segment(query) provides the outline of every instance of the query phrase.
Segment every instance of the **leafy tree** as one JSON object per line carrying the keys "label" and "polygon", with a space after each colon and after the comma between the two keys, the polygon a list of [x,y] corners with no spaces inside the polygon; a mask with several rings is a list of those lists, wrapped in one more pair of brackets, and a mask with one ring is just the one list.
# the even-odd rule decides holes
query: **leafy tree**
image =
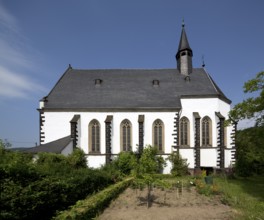
{"label": "leafy tree", "polygon": [[237,132],[237,156],[235,169],[237,174],[241,176],[246,177],[250,176],[254,174],[263,174],[264,172],[264,126],[260,126],[262,127],[254,127],[243,130]]}
{"label": "leafy tree", "polygon": [[158,151],[156,147],[153,147],[149,145],[144,148],[141,156],[136,166],[135,167],[134,172],[136,175],[136,184],[141,185],[147,185],[147,207],[149,208],[151,204],[151,194],[152,186],[153,184],[165,186],[167,184],[160,180],[154,175],[158,173],[163,169],[166,164],[165,160],[160,156],[157,155]]}
{"label": "leafy tree", "polygon": [[235,120],[239,120],[247,118],[249,119],[252,118],[256,118],[256,125],[260,126],[264,125],[264,71],[257,73],[256,77],[250,80],[245,83],[243,88],[245,93],[254,93],[256,92],[260,94],[255,96],[256,97],[251,97],[236,105],[234,107],[230,112],[229,115],[231,119]]}

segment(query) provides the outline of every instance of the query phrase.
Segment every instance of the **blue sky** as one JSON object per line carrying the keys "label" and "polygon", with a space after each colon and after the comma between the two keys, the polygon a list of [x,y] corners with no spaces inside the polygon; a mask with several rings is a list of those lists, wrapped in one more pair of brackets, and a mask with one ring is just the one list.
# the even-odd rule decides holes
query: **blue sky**
{"label": "blue sky", "polygon": [[0,0],[0,138],[9,140],[14,147],[30,147],[39,142],[39,127],[38,102],[42,97],[46,96],[70,64],[75,68],[85,69],[100,68],[176,68],[175,55],[177,51],[181,30],[181,22],[184,17],[189,42],[194,54],[193,61],[194,67],[201,67],[203,55],[206,69],[226,95],[236,104],[247,97],[242,90],[244,82],[254,77],[256,73],[263,71],[264,58],[263,54],[264,48],[264,0],[224,0],[220,1],[212,0],[87,0]]}

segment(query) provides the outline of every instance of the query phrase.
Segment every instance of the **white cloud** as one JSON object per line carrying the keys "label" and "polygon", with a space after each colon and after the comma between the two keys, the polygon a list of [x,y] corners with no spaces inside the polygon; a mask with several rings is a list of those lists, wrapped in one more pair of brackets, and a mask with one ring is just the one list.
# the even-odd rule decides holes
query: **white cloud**
{"label": "white cloud", "polygon": [[17,32],[17,28],[16,21],[15,17],[6,10],[0,2],[0,24],[1,26],[6,28],[8,30],[15,32]]}
{"label": "white cloud", "polygon": [[34,58],[32,54],[36,54],[36,53],[21,32],[17,24],[16,18],[4,8],[0,2],[0,65],[0,97],[9,98],[27,98],[31,96],[32,92],[44,92],[45,88],[37,83],[33,76],[29,73],[35,72],[36,66],[34,63]]}
{"label": "white cloud", "polygon": [[15,65],[24,68],[31,68],[34,66],[30,59],[26,55],[19,51],[20,50],[13,45],[12,47],[8,41],[0,38],[0,47],[1,51],[0,56],[0,61],[1,59],[0,65],[4,63],[7,65],[11,65],[13,66]]}
{"label": "white cloud", "polygon": [[17,73],[12,72],[9,70],[5,68],[0,66],[0,96],[4,97],[8,97],[27,98],[30,93],[34,92],[45,92],[46,90],[45,88],[32,81],[32,80],[23,75],[21,75]]}

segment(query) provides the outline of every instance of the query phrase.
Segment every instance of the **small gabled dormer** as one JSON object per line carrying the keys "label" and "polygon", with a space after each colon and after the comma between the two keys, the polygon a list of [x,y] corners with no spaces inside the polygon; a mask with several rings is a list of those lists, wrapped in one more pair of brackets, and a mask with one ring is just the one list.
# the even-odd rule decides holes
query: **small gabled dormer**
{"label": "small gabled dormer", "polygon": [[189,45],[186,33],[184,28],[185,26],[183,21],[182,25],[182,29],[181,36],[180,40],[177,55],[176,53],[177,68],[181,74],[186,75],[190,75],[188,74],[192,73],[192,58],[193,54],[192,50]]}

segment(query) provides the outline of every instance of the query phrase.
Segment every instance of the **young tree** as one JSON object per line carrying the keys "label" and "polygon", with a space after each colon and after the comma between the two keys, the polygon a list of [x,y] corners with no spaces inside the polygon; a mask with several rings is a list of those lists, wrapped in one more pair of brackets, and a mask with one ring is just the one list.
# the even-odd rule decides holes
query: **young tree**
{"label": "young tree", "polygon": [[149,209],[151,202],[151,194],[152,186],[154,183],[158,185],[163,185],[163,186],[167,185],[155,177],[155,174],[159,173],[163,168],[166,164],[165,160],[160,156],[157,155],[158,151],[156,147],[153,147],[149,145],[143,149],[143,152],[138,162],[137,166],[135,166],[134,172],[135,172],[137,179],[136,177],[136,182],[140,184],[144,184],[147,185],[147,206]]}
{"label": "young tree", "polygon": [[252,118],[256,118],[256,125],[259,126],[263,126],[264,124],[264,71],[257,73],[256,77],[250,80],[245,83],[243,88],[245,93],[252,93],[256,92],[260,94],[254,97],[251,97],[236,105],[234,107],[229,113],[230,118],[234,120],[239,120],[247,118],[249,119]]}

